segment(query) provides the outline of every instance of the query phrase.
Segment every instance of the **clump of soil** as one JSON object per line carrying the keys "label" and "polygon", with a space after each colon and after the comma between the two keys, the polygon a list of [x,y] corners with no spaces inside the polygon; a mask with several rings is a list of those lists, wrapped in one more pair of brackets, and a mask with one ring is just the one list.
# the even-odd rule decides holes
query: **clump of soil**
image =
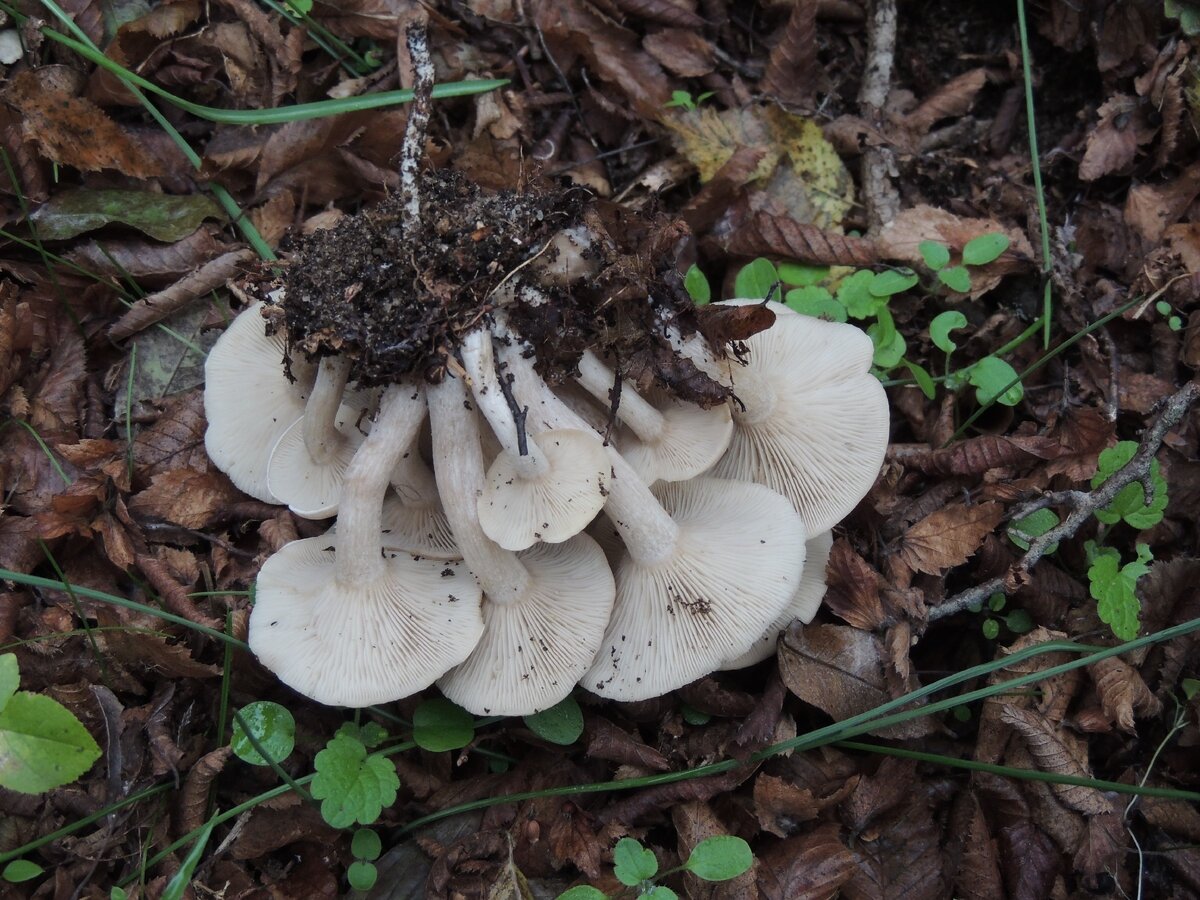
{"label": "clump of soil", "polygon": [[[656,385],[679,397],[708,406],[725,401],[729,392],[672,351],[664,330],[669,323],[688,336],[697,330],[696,312],[674,263],[680,243],[689,237],[686,226],[664,217],[637,215],[613,205],[599,205],[580,187],[543,188],[522,192],[485,190],[452,170],[429,173],[422,180],[422,213],[417,228],[405,229],[400,198],[392,199],[305,240],[292,260],[286,275],[282,314],[290,349],[312,358],[335,353],[352,354],[351,381],[363,387],[386,385],[414,374],[436,382],[462,337],[502,304],[516,330],[533,345],[542,374],[552,385],[570,378],[583,351],[593,348],[615,361],[621,376],[643,389]],[[586,253],[599,269],[594,276],[560,289],[539,283],[534,257],[550,260],[547,245],[559,231],[584,224],[596,239]],[[549,302],[531,304],[521,298],[519,287],[536,283]]]}

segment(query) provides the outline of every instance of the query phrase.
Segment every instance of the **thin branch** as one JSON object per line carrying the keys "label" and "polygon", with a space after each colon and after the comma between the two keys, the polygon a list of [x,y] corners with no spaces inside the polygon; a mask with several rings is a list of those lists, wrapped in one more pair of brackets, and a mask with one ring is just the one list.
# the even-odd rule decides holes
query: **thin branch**
{"label": "thin branch", "polygon": [[401,195],[405,204],[404,210],[405,224],[414,230],[420,220],[421,204],[418,182],[420,165],[424,157],[425,144],[432,105],[432,93],[435,70],[430,56],[426,31],[423,25],[414,23],[406,28],[406,40],[414,72],[414,98],[408,114],[400,161]]}
{"label": "thin branch", "polygon": [[[1138,449],[1130,461],[1096,489],[1089,491],[1065,491],[1049,494],[1025,504],[1010,517],[1017,520],[1037,510],[1051,506],[1068,506],[1071,511],[1058,525],[1030,542],[1028,550],[1010,567],[1008,572],[959,593],[929,610],[929,620],[934,621],[959,613],[976,604],[984,603],[993,593],[1007,594],[1016,589],[1054,544],[1073,537],[1095,512],[1111,504],[1123,488],[1134,482],[1146,483],[1149,479],[1151,466],[1167,432],[1179,422],[1200,395],[1200,383],[1192,381],[1163,402],[1158,419],[1145,432]],[[1145,494],[1152,497],[1152,490]]]}

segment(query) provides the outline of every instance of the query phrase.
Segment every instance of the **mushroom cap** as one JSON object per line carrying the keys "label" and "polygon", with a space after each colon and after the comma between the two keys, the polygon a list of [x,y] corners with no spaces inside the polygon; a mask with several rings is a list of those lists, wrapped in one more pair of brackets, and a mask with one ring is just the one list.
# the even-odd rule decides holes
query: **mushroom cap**
{"label": "mushroom cap", "polygon": [[560,543],[581,532],[602,508],[607,495],[605,486],[611,469],[606,449],[595,434],[573,429],[557,429],[539,433],[536,437],[537,445],[548,463],[542,475],[531,478],[521,477],[515,456],[505,450],[498,454],[487,471],[483,492],[478,501],[479,523],[486,535],[502,548],[513,551],[525,549],[539,542]]}
{"label": "mushroom cap", "polygon": [[328,535],[290,542],[268,559],[260,571],[249,628],[249,645],[262,664],[293,689],[319,702],[331,705],[359,707],[396,700],[421,690],[468,656],[482,634],[481,591],[463,564],[416,559],[405,553],[385,553],[383,578],[345,583],[336,579],[334,541]]}
{"label": "mushroom cap", "polygon": [[774,654],[779,636],[795,619],[807,625],[815,617],[826,591],[826,569],[833,542],[832,532],[826,532],[806,541],[806,556],[800,584],[788,607],[764,633],[746,653],[725,663],[721,668],[727,670],[744,668],[761,662]]}
{"label": "mushroom cap", "polygon": [[346,403],[339,407],[335,422],[337,437],[328,460],[324,462],[314,461],[305,444],[303,417],[284,431],[272,451],[268,466],[268,488],[278,501],[287,504],[293,513],[303,518],[324,519],[337,514],[346,469],[366,435],[359,428],[361,410]]}
{"label": "mushroom cap", "polygon": [[[844,518],[871,488],[879,472],[888,443],[890,419],[887,398],[881,383],[869,372],[874,352],[870,338],[856,327],[797,314],[774,302],[767,305],[778,314],[773,327],[748,339],[749,365],[733,373],[735,393],[747,408],[734,407],[735,432],[728,451],[710,473],[716,477],[742,479],[766,485],[790,498],[812,534],[820,534]],[[739,380],[746,390],[738,392]]]}
{"label": "mushroom cap", "polygon": [[725,453],[732,439],[734,427],[729,406],[721,405],[707,410],[695,404],[664,397],[655,398],[654,406],[664,417],[662,432],[656,440],[644,442],[627,426],[619,430],[616,441],[620,453],[648,485],[660,480],[669,481],[688,480],[711,469]]}
{"label": "mushroom cap", "polygon": [[613,605],[615,589],[612,573],[598,544],[582,533],[560,544],[537,544],[518,555],[530,577],[525,595],[511,603],[484,602],[484,635],[465,662],[449,671],[438,682],[438,687],[449,698],[475,715],[528,715],[549,708],[567,696],[592,663],[603,639]]}
{"label": "mushroom cap", "polygon": [[687,482],[659,483],[651,490],[680,528],[673,555],[663,563],[640,564],[627,552],[616,571],[617,600],[598,658],[580,683],[600,696],[621,700],[638,700],[661,696],[719,668],[725,660],[744,654],[788,606],[799,586],[804,558],[805,531],[802,520],[785,497],[760,485],[699,476]]}
{"label": "mushroom cap", "polygon": [[448,522],[440,503],[427,504],[406,502],[392,489],[384,500],[382,515],[382,545],[385,550],[402,550],[416,556],[437,560],[460,560],[461,556]]}
{"label": "mushroom cap", "polygon": [[264,304],[259,301],[242,311],[216,342],[206,358],[204,404],[207,423],[205,445],[209,456],[240,490],[264,502],[280,502],[270,491],[267,478],[268,464],[272,450],[283,433],[303,415],[307,398],[316,376],[316,366],[298,357],[291,361],[291,370],[297,381],[289,381],[284,371],[285,343],[283,335],[267,336],[261,312]]}

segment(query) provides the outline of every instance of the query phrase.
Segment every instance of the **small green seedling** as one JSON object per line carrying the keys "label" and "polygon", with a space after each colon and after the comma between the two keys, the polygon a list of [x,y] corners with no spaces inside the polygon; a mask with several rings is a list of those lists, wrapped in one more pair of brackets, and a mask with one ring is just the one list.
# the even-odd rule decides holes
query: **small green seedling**
{"label": "small green seedling", "polygon": [[[753,864],[753,856],[750,847],[743,839],[733,836],[718,835],[697,843],[683,866],[659,874],[659,865],[654,853],[633,838],[622,838],[614,848],[614,876],[624,885],[635,890],[637,897],[649,900],[677,900],[676,891],[658,882],[681,870],[705,881],[714,882],[730,880],[748,871]],[[557,900],[604,900],[608,895],[591,886],[581,885],[560,894]]]}
{"label": "small green seedling", "polygon": [[347,869],[347,879],[352,889],[365,892],[370,890],[377,882],[378,872],[374,862],[382,853],[382,844],[377,832],[367,828],[360,828],[354,833],[351,843],[351,851],[356,860]]}
{"label": "small green seedling", "polygon": [[574,743],[582,735],[584,728],[583,712],[574,697],[568,696],[554,706],[535,714],[528,715],[523,718],[525,725],[540,738],[554,744],[568,746]]}
{"label": "small green seedling", "polygon": [[[295,721],[290,711],[281,705],[270,701],[258,701],[241,708],[233,723],[231,745],[234,755],[253,766],[269,766],[271,762],[278,763],[286,759],[295,747]],[[254,747],[254,741],[271,757],[269,761]],[[247,735],[246,727],[251,731]]]}
{"label": "small green seedling", "polygon": [[[1146,501],[1144,487],[1140,481],[1135,481],[1125,486],[1108,506],[1096,512],[1097,519],[1106,525],[1114,525],[1122,521],[1134,528],[1145,529],[1161,522],[1168,502],[1167,482],[1161,473],[1161,468],[1157,460],[1152,460],[1150,466],[1150,476],[1154,493],[1150,501]],[[1137,442],[1123,441],[1100,453],[1097,471],[1090,484],[1094,489],[1099,487],[1133,458],[1138,448]]]}
{"label": "small green seedling", "polygon": [[713,96],[715,92],[711,91],[704,92],[693,98],[692,94],[688,91],[684,90],[674,90],[672,93],[672,99],[663,105],[666,108],[681,108],[687,111],[694,111],[702,103]]}
{"label": "small green seedling", "polygon": [[357,823],[365,825],[375,822],[384,808],[394,804],[400,783],[394,766],[383,754],[368,752],[386,737],[382,729],[372,723],[362,728],[346,722],[314,760],[316,772],[311,783],[311,796],[321,801],[321,815],[334,828],[346,828]]}
{"label": "small green seedling", "polygon": [[1156,311],[1166,318],[1168,326],[1172,331],[1180,331],[1184,325],[1181,316],[1175,313],[1174,309],[1168,301],[1164,300],[1158,300],[1155,305]]}
{"label": "small green seedling", "polygon": [[1024,634],[1033,628],[1033,620],[1027,611],[1022,609],[1012,610],[1000,616],[1007,603],[1007,599],[1003,593],[998,592],[991,595],[987,603],[986,613],[982,603],[973,605],[971,611],[984,614],[985,618],[981,626],[982,634],[989,640],[995,640],[1000,634],[1002,625],[1015,634]]}
{"label": "small green seedling", "polygon": [[442,698],[433,698],[422,702],[416,709],[413,716],[413,741],[422,749],[433,752],[437,752],[460,749],[470,744],[475,738],[474,720],[470,714],[450,701]]}
{"label": "small green seedling", "polygon": [[[1029,550],[1031,541],[1042,536],[1060,524],[1059,516],[1053,511],[1049,509],[1040,509],[1022,518],[1010,522],[1007,531],[1009,539],[1017,546],[1023,550]],[[1045,551],[1046,555],[1055,553],[1060,545],[1056,542],[1049,545]]]}
{"label": "small green seedling", "polygon": [[1100,547],[1092,540],[1085,545],[1090,563],[1088,574],[1091,594],[1096,601],[1099,618],[1110,626],[1114,634],[1123,641],[1133,640],[1139,633],[1141,604],[1135,590],[1137,581],[1148,572],[1153,555],[1148,545],[1141,543],[1136,544],[1137,559],[1122,565],[1119,551],[1112,548]]}

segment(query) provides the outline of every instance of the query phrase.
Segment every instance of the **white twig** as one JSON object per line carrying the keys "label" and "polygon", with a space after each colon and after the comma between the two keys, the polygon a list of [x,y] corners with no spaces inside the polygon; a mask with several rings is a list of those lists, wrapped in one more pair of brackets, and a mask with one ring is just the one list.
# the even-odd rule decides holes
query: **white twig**
{"label": "white twig", "polygon": [[400,165],[401,195],[404,201],[405,224],[414,228],[419,221],[421,210],[420,192],[418,186],[420,165],[423,158],[428,125],[431,109],[431,94],[435,73],[429,51],[426,31],[423,25],[411,23],[406,30],[406,40],[414,71],[414,98],[410,106],[402,148]]}

